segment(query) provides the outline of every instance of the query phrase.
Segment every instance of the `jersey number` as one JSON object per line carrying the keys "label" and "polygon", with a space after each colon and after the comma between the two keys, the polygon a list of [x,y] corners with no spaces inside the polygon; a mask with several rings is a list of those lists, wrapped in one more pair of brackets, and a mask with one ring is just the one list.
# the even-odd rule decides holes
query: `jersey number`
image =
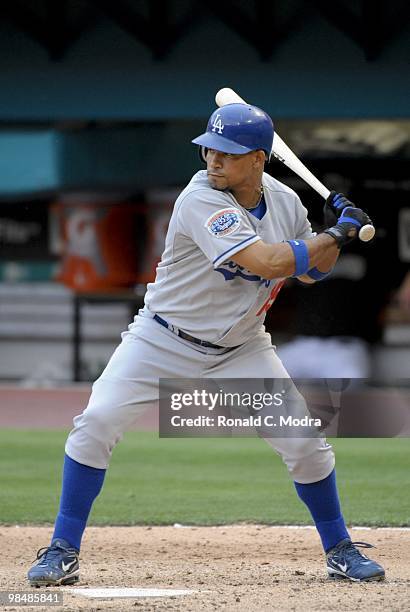
{"label": "jersey number", "polygon": [[285,282],[285,278],[275,284],[269,296],[269,297],[262,306],[260,310],[256,313],[256,316],[260,316],[263,313],[268,311],[276,299],[277,296],[283,286]]}

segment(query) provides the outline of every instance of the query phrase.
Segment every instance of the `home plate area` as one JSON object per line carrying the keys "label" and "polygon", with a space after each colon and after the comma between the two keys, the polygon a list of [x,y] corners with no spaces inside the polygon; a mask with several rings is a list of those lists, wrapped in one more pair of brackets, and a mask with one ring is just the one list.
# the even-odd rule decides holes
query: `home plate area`
{"label": "home plate area", "polygon": [[[63,604],[46,608],[58,612],[96,612],[140,610],[152,612],[173,611],[200,612],[222,610],[240,612],[283,611],[309,612],[319,610],[362,610],[374,612],[389,610],[409,610],[410,592],[410,531],[406,529],[352,528],[352,540],[369,542],[377,547],[368,551],[369,555],[386,568],[385,582],[357,584],[345,581],[332,581],[327,578],[325,558],[315,529],[309,528],[242,524],[229,526],[181,526],[88,527],[86,531],[80,555],[80,581],[73,586],[35,589],[37,593],[56,591],[63,593]],[[3,590],[27,590],[26,573],[38,549],[50,540],[53,527],[21,526],[0,527],[2,554],[0,569]],[[32,612],[46,609],[38,606],[28,609]]]}
{"label": "home plate area", "polygon": [[89,588],[78,588],[70,589],[67,587],[62,590],[68,590],[73,594],[93,599],[99,599],[103,600],[110,599],[138,598],[167,597],[174,597],[194,593],[195,591],[184,589],[167,589],[133,588]]}

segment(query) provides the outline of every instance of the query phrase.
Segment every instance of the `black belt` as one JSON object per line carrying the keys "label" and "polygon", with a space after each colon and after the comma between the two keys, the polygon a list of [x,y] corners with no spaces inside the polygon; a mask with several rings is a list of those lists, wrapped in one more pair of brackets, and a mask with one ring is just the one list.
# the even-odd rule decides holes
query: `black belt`
{"label": "black belt", "polygon": [[178,336],[188,341],[207,348],[213,348],[217,349],[226,348],[226,347],[219,346],[192,336],[170,324],[159,316],[155,314],[153,318],[154,320],[174,333]]}

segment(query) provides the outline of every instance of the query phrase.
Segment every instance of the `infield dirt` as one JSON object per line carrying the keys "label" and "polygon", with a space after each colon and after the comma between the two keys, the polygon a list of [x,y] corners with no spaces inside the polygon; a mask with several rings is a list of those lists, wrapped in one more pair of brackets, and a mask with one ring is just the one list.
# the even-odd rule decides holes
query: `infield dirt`
{"label": "infield dirt", "polygon": [[[315,530],[251,525],[216,527],[89,527],[84,538],[81,554],[80,588],[122,587],[145,588],[194,589],[196,594],[167,598],[139,598],[93,601],[64,590],[64,605],[50,608],[24,606],[25,610],[85,611],[126,610],[162,611],[169,610],[193,611],[230,610],[251,612],[276,610],[289,611],[344,610],[399,611],[410,610],[410,530],[390,529],[355,529],[351,531],[353,540],[370,542],[378,548],[365,552],[385,566],[387,579],[383,582],[359,584],[343,581],[332,581],[327,578],[324,556]],[[48,544],[52,531],[50,527],[0,527],[1,562],[1,590],[27,590],[26,573],[36,555],[37,549]],[[10,606],[7,610],[22,610]]]}

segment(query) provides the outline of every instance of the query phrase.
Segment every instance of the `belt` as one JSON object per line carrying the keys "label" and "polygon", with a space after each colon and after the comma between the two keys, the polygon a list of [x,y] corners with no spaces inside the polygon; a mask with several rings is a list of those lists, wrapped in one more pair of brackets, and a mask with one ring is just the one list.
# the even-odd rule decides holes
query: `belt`
{"label": "belt", "polygon": [[165,327],[174,333],[178,336],[188,341],[207,348],[213,348],[217,349],[226,348],[221,346],[210,343],[210,342],[199,339],[190,335],[176,327],[170,324],[159,316],[155,314],[153,318],[156,321],[161,325]]}

